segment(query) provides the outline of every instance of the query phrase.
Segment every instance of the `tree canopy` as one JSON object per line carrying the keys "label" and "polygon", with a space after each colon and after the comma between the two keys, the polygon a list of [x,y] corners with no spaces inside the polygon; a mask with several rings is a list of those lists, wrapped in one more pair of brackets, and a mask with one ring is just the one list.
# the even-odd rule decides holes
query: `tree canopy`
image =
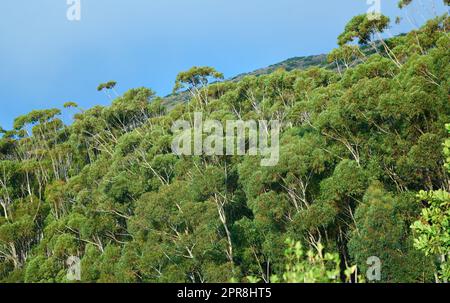
{"label": "tree canopy", "polygon": [[[148,87],[135,88],[115,97],[109,106],[97,106],[75,113],[73,123],[67,125],[59,118],[62,111],[78,106],[70,101],[61,109],[35,110],[16,119],[12,130],[1,129],[0,150],[0,282],[67,282],[68,258],[77,257],[81,262],[81,281],[86,282],[334,282],[363,281],[370,256],[382,261],[381,282],[433,282],[448,279],[449,169],[447,140],[445,157],[440,151],[448,136],[444,126],[450,121],[450,56],[449,19],[447,15],[430,20],[420,29],[381,42],[374,35],[387,27],[389,21],[385,16],[375,22],[362,15],[352,19],[339,38],[340,47],[328,55],[332,66],[289,71],[278,70],[266,75],[245,77],[236,81],[221,81],[224,75],[210,67],[195,67],[177,76],[174,91],[191,91],[189,102],[167,106],[167,99],[158,97]],[[279,163],[272,167],[260,167],[260,156],[235,156],[213,155],[179,156],[172,152],[171,143],[176,135],[170,128],[178,120],[191,121],[199,109],[207,120],[277,120],[281,122]],[[116,84],[113,80],[99,86],[99,90],[113,90]],[[372,42],[376,50],[365,45]],[[350,43],[357,38],[360,45]]]}

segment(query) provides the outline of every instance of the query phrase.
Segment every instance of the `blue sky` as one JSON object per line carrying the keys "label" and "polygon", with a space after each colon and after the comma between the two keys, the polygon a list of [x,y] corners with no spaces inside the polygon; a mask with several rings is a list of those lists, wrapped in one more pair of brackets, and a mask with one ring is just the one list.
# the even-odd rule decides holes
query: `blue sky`
{"label": "blue sky", "polygon": [[[212,65],[228,77],[272,64],[291,57],[329,52],[336,46],[336,38],[351,17],[367,11],[368,7],[365,0],[131,0],[81,0],[81,20],[77,22],[68,21],[66,17],[67,5],[65,0],[2,0],[0,22],[0,125],[10,129],[14,118],[35,109],[59,107],[66,101],[76,101],[83,109],[97,104],[106,105],[111,102],[96,90],[97,84],[114,79],[119,83],[117,89],[121,94],[130,88],[143,86],[150,87],[163,97],[170,92],[177,73],[195,65]],[[383,14],[393,17],[405,14],[396,8],[397,0],[381,0]],[[418,6],[409,9],[413,22],[420,24],[433,13]],[[400,26],[394,26],[391,30],[392,34],[409,30],[415,25],[405,20]],[[442,5],[437,5],[437,11],[444,12]],[[426,4],[433,0],[420,0]]]}

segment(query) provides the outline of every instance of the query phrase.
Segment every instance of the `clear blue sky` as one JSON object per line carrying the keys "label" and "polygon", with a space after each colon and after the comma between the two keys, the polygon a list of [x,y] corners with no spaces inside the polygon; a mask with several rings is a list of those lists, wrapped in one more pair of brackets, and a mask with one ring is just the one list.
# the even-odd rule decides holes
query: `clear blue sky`
{"label": "clear blue sky", "polygon": [[[210,65],[225,73],[227,77],[269,65],[291,57],[329,52],[336,46],[336,38],[351,17],[367,11],[368,7],[365,0],[132,0],[81,0],[81,22],[71,22],[66,19],[67,0],[1,0],[0,24],[0,125],[10,129],[14,118],[35,109],[59,107],[66,101],[74,101],[84,108],[99,104],[105,105],[111,102],[103,95],[95,90],[100,81],[117,80],[120,94],[132,87],[147,86],[163,96],[170,92],[177,73],[194,65]],[[396,7],[397,0],[382,0],[382,13],[392,17],[403,14]],[[419,25],[431,14],[416,7],[409,11]],[[410,22],[404,21],[403,25],[392,28],[392,34],[408,30],[412,27]],[[420,0],[427,4],[433,0]],[[439,4],[438,10],[445,11]]]}

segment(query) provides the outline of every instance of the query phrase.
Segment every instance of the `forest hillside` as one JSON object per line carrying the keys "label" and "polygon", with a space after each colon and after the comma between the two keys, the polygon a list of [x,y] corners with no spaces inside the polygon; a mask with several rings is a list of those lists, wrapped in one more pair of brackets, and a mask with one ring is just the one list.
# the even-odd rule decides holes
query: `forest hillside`
{"label": "forest hillside", "polygon": [[[449,19],[447,15],[430,20],[421,28],[394,38],[382,39],[380,34],[391,23],[384,15],[375,20],[365,14],[351,20],[338,39],[339,47],[326,56],[326,63],[302,69],[279,68],[259,75],[248,75],[233,81],[221,81],[222,75],[210,67],[195,67],[177,76],[175,90],[189,93],[189,101],[170,105],[148,88],[135,88],[116,96],[114,80],[98,87],[113,99],[111,105],[84,109],[70,101],[60,109],[36,110],[16,119],[12,130],[1,129],[0,152],[0,282],[67,282],[68,258],[81,260],[81,282],[363,282],[373,256],[382,263],[380,282],[428,282],[445,281],[449,278],[450,216],[449,148],[447,124],[450,120],[450,56]],[[175,135],[171,126],[178,120],[192,121],[195,112],[201,112],[204,119],[220,121],[225,125],[227,120],[276,120],[281,122],[279,162],[274,166],[260,166],[261,156],[213,155],[178,156],[172,152],[171,145]],[[60,116],[68,109],[77,111],[72,124],[65,125]]]}

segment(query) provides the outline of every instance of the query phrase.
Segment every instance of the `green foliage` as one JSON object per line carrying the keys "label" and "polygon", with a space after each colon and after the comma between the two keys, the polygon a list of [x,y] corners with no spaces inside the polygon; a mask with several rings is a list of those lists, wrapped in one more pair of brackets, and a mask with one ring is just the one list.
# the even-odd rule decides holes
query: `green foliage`
{"label": "green foliage", "polygon": [[[284,272],[278,276],[273,274],[270,278],[270,283],[340,283],[340,265],[339,254],[335,253],[324,253],[324,248],[321,243],[317,243],[313,249],[305,252],[301,242],[296,242],[288,238],[285,242],[288,247],[284,252],[285,264]],[[346,268],[345,274],[346,276],[346,281],[350,281],[351,275],[355,274],[356,266]],[[260,282],[258,278],[253,276],[249,276],[245,278],[251,283],[255,283]]]}
{"label": "green foliage", "polygon": [[[399,8],[403,8],[409,5],[414,1],[412,0],[399,0],[398,4]],[[443,3],[447,5],[450,5],[450,1],[448,0],[443,0]]]}
{"label": "green foliage", "polygon": [[97,86],[97,91],[101,91],[105,89],[110,90],[108,89],[113,89],[117,84],[117,82],[113,81],[107,81],[109,82],[99,84],[98,88]]}
{"label": "green foliage", "polygon": [[179,73],[176,78],[175,84],[173,89],[173,93],[176,93],[180,91],[188,91],[194,99],[195,98],[202,103],[208,104],[209,94],[209,89],[206,88],[211,81],[224,79],[224,75],[213,68],[207,66],[199,67],[195,66],[187,71]]}
{"label": "green foliage", "polygon": [[[175,90],[192,94],[183,103],[173,104],[172,99],[160,98],[149,88],[135,88],[115,97],[109,106],[98,106],[76,112],[72,125],[65,125],[59,117],[60,109],[37,110],[16,119],[12,130],[1,130],[0,147],[0,282],[67,282],[68,257],[81,259],[81,282],[206,282],[246,281],[283,282],[356,282],[367,268],[367,257],[377,256],[382,260],[382,282],[430,282],[438,264],[443,281],[448,273],[448,256],[435,264],[434,256],[448,253],[448,191],[421,192],[448,187],[448,173],[442,167],[441,143],[448,137],[442,126],[450,120],[449,86],[450,68],[448,15],[433,19],[417,30],[385,41],[372,39],[388,25],[388,19],[370,20],[364,15],[351,20],[340,40],[342,46],[328,55],[333,66],[323,63],[324,57],[305,59],[306,70],[292,69],[296,60],[288,61],[268,72],[222,81],[223,75],[211,67],[195,67],[177,76]],[[260,156],[177,156],[172,153],[173,123],[178,120],[192,121],[194,113],[200,109],[207,120],[277,120],[281,122],[279,163],[273,167],[260,167]],[[117,83],[111,81],[98,86],[109,96]],[[414,198],[419,192],[425,204],[424,212]],[[367,46],[350,45],[354,39]],[[78,107],[70,101],[64,108]],[[286,252],[286,238],[292,239]],[[446,142],[447,158],[450,144]]]}
{"label": "green foliage", "polygon": [[[440,267],[439,276],[442,281],[447,282],[450,280],[450,192],[443,190],[429,191],[431,192],[419,191],[418,198],[422,201],[426,201],[426,207],[422,210],[420,220],[416,221],[411,227],[417,235],[414,241],[414,245],[417,249],[422,251],[427,255],[438,256]],[[450,140],[446,140],[444,151],[446,157],[450,156]],[[445,166],[450,173],[450,162],[448,157]],[[450,133],[450,125],[447,125],[447,129]]]}
{"label": "green foliage", "polygon": [[[412,240],[410,236],[404,236],[408,234],[408,227],[409,217],[416,217],[417,209],[412,209],[414,206],[414,199],[404,195],[398,195],[394,198],[389,192],[388,194],[379,182],[374,182],[367,190],[363,199],[363,204],[359,206],[355,214],[355,221],[356,225],[353,231],[348,245],[351,257],[360,265],[360,271],[364,273],[368,270],[366,261],[370,256],[375,256],[382,260],[381,282],[397,283],[404,282],[413,283],[422,282],[431,282],[433,279],[433,272],[434,266],[432,260],[425,258],[423,254],[415,250],[412,245]],[[409,262],[403,262],[406,258]]]}
{"label": "green foliage", "polygon": [[428,207],[423,210],[421,216],[421,220],[415,222],[412,226],[413,230],[417,233],[417,237],[414,242],[414,246],[418,249],[422,251],[427,255],[437,255],[440,259],[440,276],[443,281],[447,282],[450,278],[450,264],[449,260],[450,254],[450,195],[448,192],[440,190],[441,191],[427,192],[422,192],[419,194],[419,198],[429,203]]}
{"label": "green foliage", "polygon": [[187,71],[179,73],[177,76],[174,88],[174,93],[184,88],[197,88],[204,87],[208,84],[211,79],[222,79],[224,78],[223,74],[217,71],[211,67],[204,66],[202,67],[193,67]]}
{"label": "green foliage", "polygon": [[281,277],[273,276],[271,278],[271,282],[296,283],[326,283],[339,282],[339,255],[336,253],[323,253],[323,246],[319,243],[315,251],[310,250],[305,253],[300,242],[295,242],[291,240],[287,240],[288,248],[285,253],[287,264],[284,272]]}
{"label": "green foliage", "polygon": [[371,41],[373,36],[378,32],[378,33],[382,32],[388,27],[390,20],[388,17],[382,15],[376,18],[371,18],[366,14],[353,17],[350,22],[346,26],[344,31],[338,38],[338,44],[342,46],[352,41],[357,38],[360,45],[364,45]]}
{"label": "green foliage", "polygon": [[78,104],[74,102],[68,102],[64,103],[63,107],[66,108],[77,108],[78,106]]}

